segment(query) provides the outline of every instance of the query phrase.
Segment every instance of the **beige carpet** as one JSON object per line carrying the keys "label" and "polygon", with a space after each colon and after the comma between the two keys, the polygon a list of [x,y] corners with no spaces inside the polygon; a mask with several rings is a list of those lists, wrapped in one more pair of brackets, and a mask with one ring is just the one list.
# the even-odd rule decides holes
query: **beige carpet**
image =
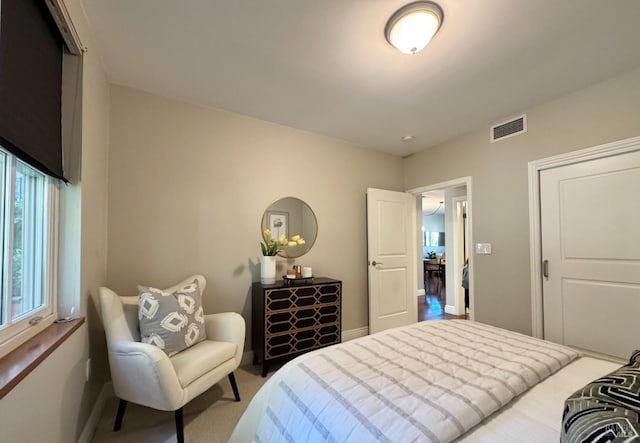
{"label": "beige carpet", "polygon": [[[229,381],[226,377],[213,387],[184,406],[184,426],[185,442],[198,443],[226,443],[236,425],[251,399],[267,379],[260,376],[260,366],[239,367],[235,372],[241,401],[235,402]],[[159,443],[176,441],[174,416],[173,412],[159,411],[128,403],[120,432],[112,431],[118,400],[112,397],[106,403],[93,439],[93,443],[112,442],[148,442]]]}

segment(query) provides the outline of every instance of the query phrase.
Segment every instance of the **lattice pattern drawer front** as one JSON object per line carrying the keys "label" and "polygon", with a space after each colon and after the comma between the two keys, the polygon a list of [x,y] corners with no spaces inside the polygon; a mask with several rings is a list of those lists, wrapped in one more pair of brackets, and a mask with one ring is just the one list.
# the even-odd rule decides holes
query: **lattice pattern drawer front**
{"label": "lattice pattern drawer front", "polygon": [[296,331],[288,334],[276,335],[267,337],[265,357],[268,359],[287,355],[326,346],[340,342],[340,328],[338,323],[317,328]]}
{"label": "lattice pattern drawer front", "polygon": [[333,303],[332,305],[316,306],[294,310],[271,313],[266,316],[266,334],[270,335],[285,332],[292,330],[307,328],[338,322],[340,318],[339,305]]}
{"label": "lattice pattern drawer front", "polygon": [[266,312],[290,309],[298,307],[305,307],[320,304],[339,303],[340,287],[339,283],[329,285],[295,287],[271,290],[265,291],[265,296]]}

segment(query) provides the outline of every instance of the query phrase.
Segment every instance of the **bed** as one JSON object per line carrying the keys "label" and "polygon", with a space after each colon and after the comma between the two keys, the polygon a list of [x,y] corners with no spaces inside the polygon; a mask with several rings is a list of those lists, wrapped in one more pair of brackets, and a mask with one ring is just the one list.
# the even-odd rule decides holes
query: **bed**
{"label": "bed", "polygon": [[423,322],[382,332],[305,354],[286,364],[269,379],[253,399],[232,434],[230,442],[325,441],[384,441],[389,442],[422,441],[446,442],[507,441],[559,441],[564,400],[583,385],[617,368],[620,364],[582,356],[573,349],[488,325],[464,320]]}

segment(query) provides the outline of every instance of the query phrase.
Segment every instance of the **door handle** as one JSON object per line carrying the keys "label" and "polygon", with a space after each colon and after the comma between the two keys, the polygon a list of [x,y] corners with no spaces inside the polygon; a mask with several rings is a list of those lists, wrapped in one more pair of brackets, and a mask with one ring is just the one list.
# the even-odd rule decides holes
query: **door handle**
{"label": "door handle", "polygon": [[549,277],[549,271],[548,267],[549,263],[549,260],[544,260],[543,263],[543,277],[548,279]]}
{"label": "door handle", "polygon": [[371,265],[374,266],[378,265],[382,265],[384,263],[378,262],[376,262],[375,260],[371,262]]}

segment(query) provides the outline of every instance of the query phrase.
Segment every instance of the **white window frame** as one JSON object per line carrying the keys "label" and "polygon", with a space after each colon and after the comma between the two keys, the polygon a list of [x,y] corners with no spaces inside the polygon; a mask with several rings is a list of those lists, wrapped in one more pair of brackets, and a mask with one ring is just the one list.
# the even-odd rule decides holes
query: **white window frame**
{"label": "white window frame", "polygon": [[[6,323],[0,326],[0,357],[5,355],[53,323],[57,317],[57,268],[59,200],[58,180],[45,175],[45,193],[48,203],[44,209],[45,213],[45,218],[48,222],[45,228],[45,246],[48,251],[46,274],[44,281],[45,288],[43,305],[16,319],[12,319],[10,294],[11,276],[13,242],[13,236],[9,234],[12,229],[13,212],[15,188],[15,180],[17,157],[0,147],[2,154],[6,155],[7,162],[1,176],[6,179],[0,185],[0,195],[4,197],[0,204],[0,221],[2,225],[0,231],[2,236],[1,245],[7,238],[9,243],[4,245],[1,258],[3,263],[2,279],[4,283],[0,301],[7,310],[5,317]],[[5,194],[10,197],[4,199]]]}

